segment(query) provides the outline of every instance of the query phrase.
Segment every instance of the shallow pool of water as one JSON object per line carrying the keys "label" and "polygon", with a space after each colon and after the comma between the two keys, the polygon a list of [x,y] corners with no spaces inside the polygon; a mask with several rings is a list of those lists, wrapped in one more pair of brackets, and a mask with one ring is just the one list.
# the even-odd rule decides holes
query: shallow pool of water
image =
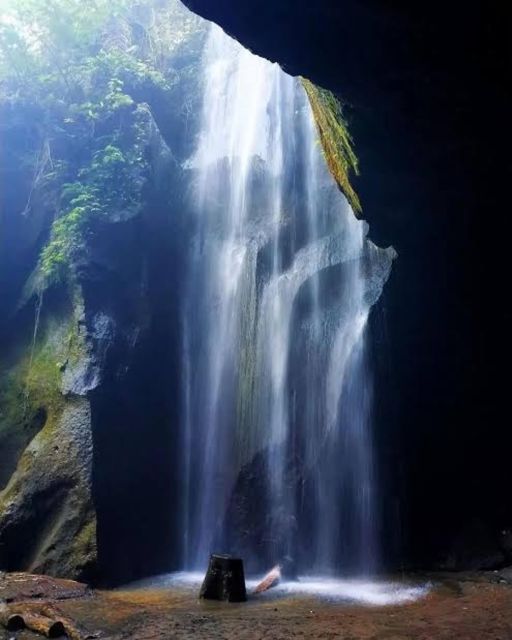
{"label": "shallow pool of water", "polygon": [[[304,576],[295,581],[283,581],[276,586],[263,593],[250,595],[262,577],[246,579],[246,585],[249,598],[256,600],[271,599],[294,596],[313,597],[325,600],[339,602],[347,602],[365,605],[382,606],[408,603],[423,597],[431,590],[432,586],[429,582],[421,585],[404,582],[384,580],[356,579],[337,579],[328,577],[310,576]],[[152,588],[194,590],[199,591],[204,575],[198,572],[179,572],[152,577],[130,584],[128,588]]]}

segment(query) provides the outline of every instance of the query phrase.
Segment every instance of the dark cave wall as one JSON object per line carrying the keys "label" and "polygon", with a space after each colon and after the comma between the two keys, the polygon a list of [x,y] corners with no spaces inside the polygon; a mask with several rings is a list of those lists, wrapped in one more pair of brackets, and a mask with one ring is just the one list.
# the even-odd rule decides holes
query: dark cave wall
{"label": "dark cave wall", "polygon": [[507,117],[510,105],[506,78],[510,75],[510,55],[506,48],[508,23],[501,9],[481,2],[462,3],[348,2],[279,0],[275,2],[185,0],[194,11],[213,20],[255,52],[281,64],[288,73],[303,75],[335,92],[344,103],[362,172],[355,181],[373,241],[381,245],[393,244],[399,255],[381,301],[372,312],[370,328],[374,345],[376,411],[375,418],[383,492],[383,543],[392,567],[404,563],[428,566],[464,555],[465,531],[486,531],[471,543],[474,558],[493,545],[501,553],[500,532],[512,526],[512,509],[508,492],[508,458],[512,439],[506,422],[510,355],[509,312],[505,303],[509,270],[506,243],[512,229],[505,192],[510,172]]}
{"label": "dark cave wall", "polygon": [[97,270],[84,287],[88,311],[88,321],[92,329],[99,318],[109,323],[102,384],[91,396],[92,427],[95,456],[93,493],[98,516],[98,554],[102,581],[109,584],[123,582],[176,567],[179,530],[175,527],[179,498],[177,483],[180,446],[177,426],[180,400],[179,363],[180,328],[179,323],[181,246],[177,243],[182,213],[176,192],[172,193],[173,206],[169,208],[170,179],[166,176],[167,182],[148,194],[147,211],[123,230],[101,235]]}

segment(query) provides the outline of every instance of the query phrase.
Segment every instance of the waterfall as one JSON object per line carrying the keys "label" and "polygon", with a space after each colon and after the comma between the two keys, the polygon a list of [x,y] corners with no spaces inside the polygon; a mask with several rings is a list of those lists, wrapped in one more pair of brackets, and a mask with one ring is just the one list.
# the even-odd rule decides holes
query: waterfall
{"label": "waterfall", "polygon": [[[183,565],[187,568],[203,568],[211,551],[242,551],[250,564],[290,556],[301,571],[370,571],[378,554],[371,428],[371,373],[366,346],[368,314],[390,272],[394,251],[376,248],[367,238],[367,224],[357,220],[326,167],[307,96],[299,79],[288,76],[281,68],[245,50],[216,26],[211,24],[202,55],[202,107],[195,150],[187,164],[191,177],[190,199],[193,218],[183,316],[183,431],[184,453]],[[232,531],[231,515],[243,512],[244,530]],[[264,536],[251,533],[263,526]]]}

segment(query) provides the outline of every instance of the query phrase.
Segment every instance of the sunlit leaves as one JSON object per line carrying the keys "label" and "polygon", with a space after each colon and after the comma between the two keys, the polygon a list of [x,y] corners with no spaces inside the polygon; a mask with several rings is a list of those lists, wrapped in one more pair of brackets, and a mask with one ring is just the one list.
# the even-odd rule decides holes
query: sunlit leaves
{"label": "sunlit leaves", "polygon": [[[168,87],[166,79],[152,64],[146,36],[142,41],[133,38],[129,18],[134,0],[5,0],[0,22],[0,100],[11,105],[11,113],[38,113],[37,121],[16,120],[16,135],[24,135],[24,130],[35,143],[34,151],[25,155],[33,167],[34,183],[31,193],[37,192],[27,205],[25,214],[29,215],[33,200],[51,202],[56,214],[48,241],[40,256],[39,268],[45,282],[66,279],[87,249],[87,242],[98,223],[133,215],[141,206],[141,192],[147,171],[146,151],[148,110],[137,105],[137,97],[152,87],[164,92]],[[43,145],[52,161],[40,164],[38,147]]]}

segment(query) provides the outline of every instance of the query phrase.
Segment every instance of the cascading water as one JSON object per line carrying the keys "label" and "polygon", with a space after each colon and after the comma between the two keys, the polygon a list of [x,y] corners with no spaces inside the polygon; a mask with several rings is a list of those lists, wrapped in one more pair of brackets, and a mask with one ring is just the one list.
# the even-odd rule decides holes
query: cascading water
{"label": "cascading water", "polygon": [[[243,502],[247,527],[262,521],[265,534],[260,542],[246,553],[277,559],[291,555],[301,571],[334,572],[348,567],[359,572],[371,570],[377,554],[370,426],[371,410],[371,380],[365,347],[367,316],[388,277],[394,252],[377,248],[366,238],[367,226],[355,217],[326,167],[308,99],[299,79],[288,76],[277,65],[253,55],[212,24],[202,57],[202,111],[196,149],[188,164],[193,176],[191,195],[194,220],[183,319],[183,425],[185,452],[184,531],[184,568],[203,568],[210,552],[238,550],[233,538],[242,538],[245,532],[230,532],[228,512],[236,499]],[[240,498],[241,485],[250,487]]]}

